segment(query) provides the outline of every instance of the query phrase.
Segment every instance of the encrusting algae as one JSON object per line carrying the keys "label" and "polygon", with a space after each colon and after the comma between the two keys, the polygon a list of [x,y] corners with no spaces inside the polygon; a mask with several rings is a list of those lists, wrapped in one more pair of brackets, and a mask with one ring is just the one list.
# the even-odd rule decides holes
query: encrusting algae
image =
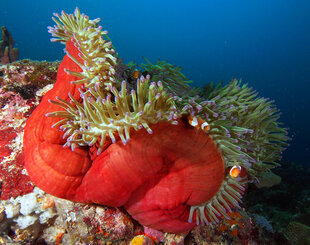
{"label": "encrusting algae", "polygon": [[[59,41],[65,44],[72,43],[77,50],[78,56],[74,55],[69,51],[65,51],[68,57],[79,67],[79,71],[64,70],[68,75],[76,78],[72,85],[79,85],[79,96],[75,97],[69,91],[67,99],[55,96],[49,102],[59,107],[59,111],[48,111],[45,116],[60,118],[52,126],[63,131],[62,137],[66,140],[63,146],[68,147],[73,151],[81,147],[96,147],[98,156],[94,161],[100,158],[102,169],[106,163],[101,156],[109,157],[105,153],[108,148],[112,150],[115,144],[120,149],[132,152],[131,161],[139,161],[146,157],[130,150],[142,137],[149,137],[148,144],[156,146],[156,141],[159,130],[167,130],[167,135],[174,130],[184,131],[192,141],[182,142],[175,139],[177,145],[186,144],[179,149],[186,149],[190,152],[157,153],[167,165],[160,168],[150,180],[146,180],[130,191],[126,200],[122,203],[128,210],[131,215],[144,225],[148,225],[165,231],[178,233],[189,230],[192,226],[173,228],[178,225],[182,226],[177,219],[181,219],[183,223],[210,224],[218,222],[221,217],[229,218],[228,213],[235,207],[239,206],[247,182],[256,181],[260,174],[276,166],[281,153],[287,145],[287,132],[278,121],[280,114],[272,101],[258,96],[257,92],[237,80],[233,80],[225,86],[211,86],[206,94],[200,92],[193,96],[188,94],[193,92],[187,80],[178,67],[169,67],[163,62],[156,64],[166,73],[161,76],[159,67],[154,73],[154,66],[146,60],[148,64],[141,67],[146,75],[136,79],[135,89],[127,92],[127,81],[117,81],[116,76],[116,66],[118,57],[106,32],[98,25],[99,19],[91,20],[77,8],[73,14],[63,13],[52,19],[57,23],[54,27],[49,27],[49,31],[54,37],[51,41]],[[153,224],[144,217],[152,218],[155,214],[136,213],[135,209],[143,207],[148,212],[148,197],[143,202],[133,195],[147,196],[148,190],[161,191],[156,188],[156,184],[162,184],[169,180],[173,186],[180,177],[174,177],[179,168],[183,170],[189,166],[194,169],[201,164],[213,164],[209,174],[202,173],[199,182],[208,182],[214,168],[219,168],[216,172],[219,177],[214,177],[217,182],[212,190],[206,190],[205,201],[189,201],[191,194],[179,193],[179,196],[185,195],[180,204],[182,208],[178,209],[167,203],[167,209],[179,210],[165,214],[165,219]],[[205,160],[193,159],[191,145],[201,145],[197,135],[208,146],[199,150]],[[180,191],[190,189],[188,180],[181,182]],[[183,162],[179,167],[178,163],[178,153]],[[97,199],[92,202],[110,204]],[[157,78],[167,76],[163,82]],[[128,166],[132,163],[123,158]],[[122,158],[122,153],[118,150],[119,158]],[[162,177],[168,180],[157,180]],[[103,186],[108,181],[102,181]],[[174,139],[167,139],[168,143]],[[167,158],[165,154],[172,154]],[[214,146],[214,150],[209,150]]]}

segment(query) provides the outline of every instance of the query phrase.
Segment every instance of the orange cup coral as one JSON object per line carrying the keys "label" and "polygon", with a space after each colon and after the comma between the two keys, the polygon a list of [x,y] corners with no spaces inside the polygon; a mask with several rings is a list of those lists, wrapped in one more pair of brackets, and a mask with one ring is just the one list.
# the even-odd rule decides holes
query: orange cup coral
{"label": "orange cup coral", "polygon": [[[227,217],[232,207],[238,207],[248,179],[255,179],[260,172],[265,171],[276,165],[276,161],[286,144],[286,130],[279,127],[277,109],[269,100],[257,97],[257,93],[238,81],[233,81],[226,86],[213,88],[208,94],[194,97],[180,94],[181,89],[167,93],[166,83],[152,82],[152,76],[137,78],[136,90],[127,91],[127,82],[115,79],[116,55],[111,43],[98,24],[99,20],[91,20],[76,9],[74,15],[63,12],[54,19],[56,25],[50,28],[51,34],[57,38],[52,41],[60,41],[66,44],[66,54],[58,70],[57,81],[52,90],[46,94],[27,122],[24,137],[26,167],[31,178],[36,185],[52,195],[80,202],[101,204],[115,207],[124,206],[131,215],[142,224],[156,229],[174,233],[187,232],[197,224],[218,222],[221,217]],[[177,88],[177,83],[168,89]],[[188,84],[179,84],[183,89]]]}

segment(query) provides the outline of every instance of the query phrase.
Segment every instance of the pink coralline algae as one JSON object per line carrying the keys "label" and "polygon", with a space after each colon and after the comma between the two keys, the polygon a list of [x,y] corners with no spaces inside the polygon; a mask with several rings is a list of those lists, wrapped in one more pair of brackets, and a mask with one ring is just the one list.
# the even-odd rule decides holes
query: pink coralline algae
{"label": "pink coralline algae", "polygon": [[[0,133],[0,177],[2,182],[1,189],[1,201],[24,194],[32,191],[33,185],[24,167],[23,138],[23,132],[26,120],[37,105],[48,88],[43,89],[47,84],[51,84],[55,81],[55,77],[58,65],[57,61],[53,63],[43,62],[32,62],[27,60],[23,60],[12,64],[4,65],[0,66]],[[36,78],[45,76],[41,80]]]}
{"label": "pink coralline algae", "polygon": [[22,150],[22,140],[24,124],[26,120],[25,114],[30,107],[18,94],[11,93],[6,93],[0,88],[0,99],[5,99],[7,96],[7,103],[4,107],[3,105],[0,114],[0,162],[1,160],[0,169],[0,176],[2,183],[1,199],[3,200],[23,194],[32,191],[33,186],[29,178],[24,169],[24,156]]}

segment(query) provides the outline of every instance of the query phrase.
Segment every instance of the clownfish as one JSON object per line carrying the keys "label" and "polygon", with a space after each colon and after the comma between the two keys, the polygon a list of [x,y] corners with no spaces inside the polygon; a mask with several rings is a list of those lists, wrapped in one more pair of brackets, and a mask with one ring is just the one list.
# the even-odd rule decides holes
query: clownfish
{"label": "clownfish", "polygon": [[139,71],[138,70],[134,70],[133,74],[133,78],[136,79],[139,77]]}
{"label": "clownfish", "polygon": [[240,174],[242,169],[241,166],[237,165],[233,166],[230,170],[229,173],[231,177],[235,178],[239,177]]}
{"label": "clownfish", "polygon": [[205,121],[200,118],[190,115],[188,117],[188,121],[190,125],[198,129],[200,129],[206,132],[208,132],[210,129],[210,125]]}

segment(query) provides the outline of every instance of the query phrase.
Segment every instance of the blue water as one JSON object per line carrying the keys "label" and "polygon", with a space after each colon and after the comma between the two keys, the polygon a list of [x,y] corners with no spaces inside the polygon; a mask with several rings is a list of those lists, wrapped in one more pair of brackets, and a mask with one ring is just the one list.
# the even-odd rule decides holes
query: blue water
{"label": "blue water", "polygon": [[121,57],[128,61],[142,62],[142,55],[154,62],[159,58],[183,67],[185,74],[199,86],[207,82],[222,80],[226,82],[233,78],[240,78],[255,88],[262,96],[273,98],[282,112],[282,120],[289,129],[292,140],[290,148],[284,153],[284,159],[292,160],[297,163],[310,164],[310,126],[310,93],[310,1],[261,0],[251,1],[168,0],[131,0],[70,1],[56,0],[52,1],[14,0],[1,3],[0,14],[0,25],[5,25],[13,36],[20,51],[20,58],[27,58],[39,60],[51,60],[62,59],[64,46],[49,42],[50,37],[46,27],[54,24],[51,19],[52,13],[64,10],[69,13],[73,12],[75,7],[79,6],[81,11],[93,18],[101,17],[103,28],[109,31],[109,35]]}

